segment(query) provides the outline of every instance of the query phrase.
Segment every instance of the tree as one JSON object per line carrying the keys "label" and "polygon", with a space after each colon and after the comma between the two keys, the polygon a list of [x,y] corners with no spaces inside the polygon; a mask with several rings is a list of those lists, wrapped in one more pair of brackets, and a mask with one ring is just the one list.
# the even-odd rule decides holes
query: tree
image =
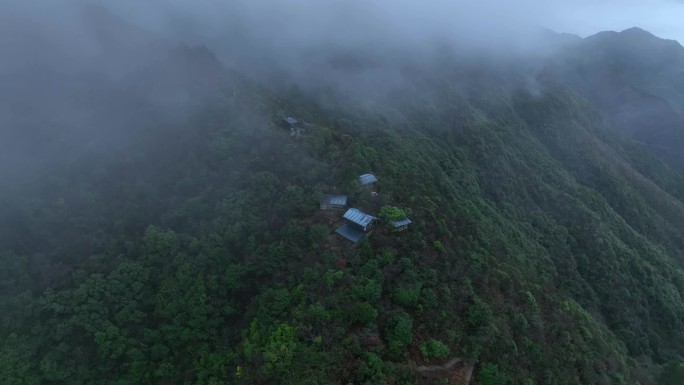
{"label": "tree", "polygon": [[449,352],[448,347],[438,340],[434,339],[430,339],[420,343],[419,348],[424,358],[428,359],[431,358],[444,358],[448,356]]}
{"label": "tree", "polygon": [[383,206],[379,213],[379,217],[384,221],[388,223],[394,221],[406,218],[407,216],[406,212],[402,209],[397,207],[391,206]]}
{"label": "tree", "polygon": [[278,325],[271,334],[263,351],[263,356],[266,363],[266,367],[277,377],[286,374],[289,370],[294,358],[297,345],[294,329],[290,325],[282,323]]}
{"label": "tree", "polygon": [[409,315],[402,311],[397,313],[391,318],[386,330],[386,338],[389,348],[390,356],[395,359],[402,359],[406,354],[406,349],[412,340],[413,320]]}
{"label": "tree", "polygon": [[658,383],[662,385],[680,385],[684,384],[684,363],[670,362],[663,369],[659,379]]}
{"label": "tree", "polygon": [[489,363],[485,363],[480,369],[478,373],[478,380],[481,385],[506,385],[508,382],[508,378],[505,374],[500,372],[498,366],[495,364]]}

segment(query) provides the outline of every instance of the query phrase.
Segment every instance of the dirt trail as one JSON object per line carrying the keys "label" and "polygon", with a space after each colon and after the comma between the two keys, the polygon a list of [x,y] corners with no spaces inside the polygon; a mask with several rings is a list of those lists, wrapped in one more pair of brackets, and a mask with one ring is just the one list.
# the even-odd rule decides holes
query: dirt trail
{"label": "dirt trail", "polygon": [[417,371],[424,372],[433,371],[444,370],[448,370],[452,367],[457,363],[462,361],[462,359],[458,357],[454,357],[446,363],[442,365],[433,365],[427,366],[423,365],[416,368]]}
{"label": "dirt trail", "polygon": [[[417,367],[416,370],[426,376],[436,376],[440,377],[443,376],[448,380],[449,384],[458,385],[469,385],[474,371],[475,362],[471,360],[464,360],[458,357],[454,357],[442,365],[428,365],[430,366],[422,365]],[[456,367],[460,363],[464,364]]]}
{"label": "dirt trail", "polygon": [[469,362],[467,365],[467,371],[464,383],[466,385],[470,384],[475,365],[474,366],[474,362]]}

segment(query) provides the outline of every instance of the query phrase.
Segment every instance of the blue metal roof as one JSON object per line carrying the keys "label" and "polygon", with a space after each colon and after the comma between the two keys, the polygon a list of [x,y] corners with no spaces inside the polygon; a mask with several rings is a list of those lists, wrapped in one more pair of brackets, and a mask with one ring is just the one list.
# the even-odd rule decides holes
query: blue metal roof
{"label": "blue metal roof", "polygon": [[378,179],[372,174],[364,174],[360,176],[359,177],[359,181],[362,187],[363,186],[373,183],[378,182]]}
{"label": "blue metal roof", "polygon": [[410,219],[406,218],[400,220],[394,221],[391,222],[392,226],[396,227],[397,228],[405,226],[412,223],[412,222]]}
{"label": "blue metal roof", "polygon": [[365,233],[347,224],[344,224],[336,229],[335,232],[340,235],[349,240],[355,243],[359,241],[365,234]]}
{"label": "blue metal roof", "polygon": [[347,204],[347,196],[345,195],[332,195],[326,194],[321,201],[321,204],[335,205],[344,206]]}
{"label": "blue metal roof", "polygon": [[364,213],[356,209],[350,208],[343,216],[343,218],[364,228],[368,226],[372,221],[378,219],[370,215]]}
{"label": "blue metal roof", "polygon": [[298,122],[295,118],[291,117],[287,117],[283,120],[287,123],[293,125],[298,123]]}

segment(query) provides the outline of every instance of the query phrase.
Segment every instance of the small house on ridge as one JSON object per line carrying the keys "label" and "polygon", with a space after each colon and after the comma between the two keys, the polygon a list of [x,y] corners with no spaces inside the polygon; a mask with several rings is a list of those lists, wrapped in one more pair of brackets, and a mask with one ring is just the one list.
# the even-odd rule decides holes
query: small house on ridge
{"label": "small house on ridge", "polygon": [[281,121],[281,125],[285,128],[291,129],[297,126],[299,122],[295,118],[291,117],[286,117]]}
{"label": "small house on ridge", "polygon": [[393,231],[402,231],[407,229],[409,224],[413,223],[412,222],[409,218],[403,218],[403,219],[392,221],[390,223],[393,228],[394,228]]}
{"label": "small house on ridge", "polygon": [[373,174],[367,173],[369,174],[364,174],[359,176],[358,180],[361,187],[366,190],[371,191],[375,189],[376,184],[378,180]]}
{"label": "small house on ridge", "polygon": [[290,136],[299,136],[304,134],[307,128],[307,124],[299,121],[293,117],[289,116],[281,120],[281,126],[286,129],[290,129]]}
{"label": "small house on ridge", "polygon": [[320,210],[341,210],[346,208],[347,202],[347,195],[334,195],[326,194],[320,202]]}
{"label": "small house on ridge", "polygon": [[343,215],[346,223],[335,230],[336,233],[355,243],[359,241],[367,232],[373,228],[375,222],[378,218],[364,213],[357,209],[351,208]]}

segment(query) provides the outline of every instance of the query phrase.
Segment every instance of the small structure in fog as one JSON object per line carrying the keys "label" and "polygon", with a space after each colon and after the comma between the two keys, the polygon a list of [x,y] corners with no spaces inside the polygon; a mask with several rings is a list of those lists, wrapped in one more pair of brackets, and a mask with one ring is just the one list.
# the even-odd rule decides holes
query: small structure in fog
{"label": "small structure in fog", "polygon": [[345,223],[341,226],[336,229],[335,232],[345,238],[352,242],[356,243],[360,241],[363,237],[365,233]]}
{"label": "small structure in fog", "polygon": [[412,222],[409,218],[404,218],[399,220],[391,221],[390,224],[393,228],[393,231],[403,231],[407,229],[409,224],[413,223]]}
{"label": "small structure in fog", "polygon": [[300,122],[296,119],[292,117],[286,117],[281,121],[281,125],[285,128],[291,129],[292,128],[296,127],[299,123]]}
{"label": "small structure in fog", "polygon": [[371,230],[374,226],[375,222],[378,218],[364,213],[357,209],[351,208],[342,216],[347,222],[347,223],[357,228],[361,231],[365,232]]}
{"label": "small structure in fog", "polygon": [[351,208],[343,215],[346,223],[335,230],[336,233],[353,242],[356,243],[362,239],[369,231],[373,229],[375,222],[378,218],[364,213],[357,209]]}
{"label": "small structure in fog", "polygon": [[373,174],[367,173],[369,174],[364,174],[359,176],[358,180],[361,187],[368,190],[374,190],[377,182],[378,182],[378,180]]}
{"label": "small structure in fog", "polygon": [[307,124],[299,121],[293,117],[290,116],[285,118],[280,122],[282,127],[290,130],[290,136],[300,136],[306,132]]}
{"label": "small structure in fog", "polygon": [[347,195],[335,195],[325,194],[320,203],[320,210],[342,210],[346,208],[347,202]]}

